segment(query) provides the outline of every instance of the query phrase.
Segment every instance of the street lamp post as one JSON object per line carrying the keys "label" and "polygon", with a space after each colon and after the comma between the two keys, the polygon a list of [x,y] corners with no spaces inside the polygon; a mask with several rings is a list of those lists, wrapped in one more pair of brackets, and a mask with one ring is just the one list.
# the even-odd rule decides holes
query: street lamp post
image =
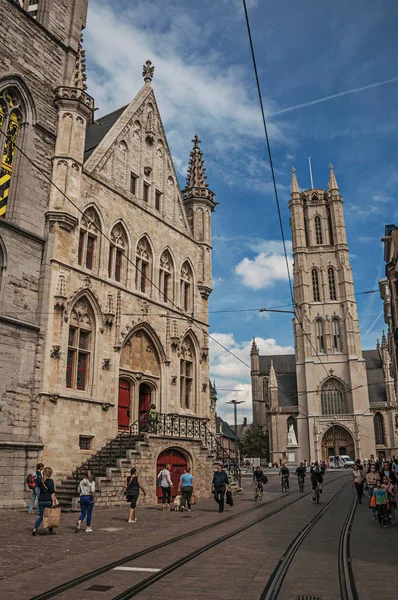
{"label": "street lamp post", "polygon": [[234,426],[235,430],[236,448],[236,457],[238,472],[238,477],[239,487],[241,487],[240,461],[239,442],[238,434],[237,415],[237,405],[238,405],[244,402],[245,401],[239,401],[234,399],[225,403],[228,404],[232,404],[234,407]]}

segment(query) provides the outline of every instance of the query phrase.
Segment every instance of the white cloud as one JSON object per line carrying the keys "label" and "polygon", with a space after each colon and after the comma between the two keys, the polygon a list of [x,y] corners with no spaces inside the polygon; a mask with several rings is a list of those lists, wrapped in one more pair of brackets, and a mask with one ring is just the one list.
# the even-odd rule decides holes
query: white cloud
{"label": "white cloud", "polygon": [[371,198],[376,202],[381,203],[387,203],[392,201],[392,198],[388,196],[382,194],[380,195],[375,195]]}
{"label": "white cloud", "polygon": [[[261,289],[272,285],[278,281],[284,281],[288,279],[287,269],[285,256],[281,254],[268,254],[261,251],[253,260],[246,257],[235,267],[236,274],[242,277],[243,284],[254,289]],[[292,258],[288,256],[288,264],[291,273],[292,271]]]}

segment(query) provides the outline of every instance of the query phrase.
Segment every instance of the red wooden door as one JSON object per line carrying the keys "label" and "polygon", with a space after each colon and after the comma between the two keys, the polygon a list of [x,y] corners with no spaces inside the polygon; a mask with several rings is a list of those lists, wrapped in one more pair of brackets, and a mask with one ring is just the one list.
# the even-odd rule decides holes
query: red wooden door
{"label": "red wooden door", "polygon": [[152,391],[150,386],[146,384],[141,384],[139,390],[139,418],[141,417],[150,410],[151,402],[151,391]]}
{"label": "red wooden door", "polygon": [[[171,464],[171,477],[173,485],[172,493],[173,497],[177,494],[180,478],[184,471],[187,465],[187,461],[184,455],[176,449],[167,449],[158,456],[156,476],[160,471],[161,469],[165,468],[167,464]],[[159,501],[162,496],[162,491],[160,487],[157,487],[157,494]]]}
{"label": "red wooden door", "polygon": [[124,379],[120,379],[119,382],[118,409],[118,426],[119,430],[125,430],[129,428],[130,422],[130,404],[131,400],[130,391],[130,382]]}

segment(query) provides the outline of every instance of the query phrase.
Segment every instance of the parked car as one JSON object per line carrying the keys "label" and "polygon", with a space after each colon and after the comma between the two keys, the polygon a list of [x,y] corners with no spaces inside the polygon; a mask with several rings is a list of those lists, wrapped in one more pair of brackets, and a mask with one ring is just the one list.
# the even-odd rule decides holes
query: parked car
{"label": "parked car", "polygon": [[334,456],[330,456],[329,459],[329,468],[342,468],[340,467],[349,468],[353,468],[354,464],[354,461],[350,456],[346,455],[341,455],[336,457]]}

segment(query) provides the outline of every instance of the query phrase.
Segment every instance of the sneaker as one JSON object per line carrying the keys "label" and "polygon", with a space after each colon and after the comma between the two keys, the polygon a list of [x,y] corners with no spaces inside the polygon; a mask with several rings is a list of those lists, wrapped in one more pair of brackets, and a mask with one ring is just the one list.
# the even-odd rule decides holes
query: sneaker
{"label": "sneaker", "polygon": [[189,511],[187,512],[191,512],[191,509],[190,508],[186,509]]}
{"label": "sneaker", "polygon": [[185,509],[182,505],[181,510],[182,513]]}
{"label": "sneaker", "polygon": [[134,521],[135,520],[130,520],[129,518],[128,523],[133,523]]}
{"label": "sneaker", "polygon": [[80,530],[81,525],[81,521],[78,521],[75,527],[75,533],[78,533]]}
{"label": "sneaker", "polygon": [[387,528],[388,527],[387,524],[384,524],[384,528]]}
{"label": "sneaker", "polygon": [[90,527],[86,527],[85,531],[86,533],[91,532],[94,530]]}

